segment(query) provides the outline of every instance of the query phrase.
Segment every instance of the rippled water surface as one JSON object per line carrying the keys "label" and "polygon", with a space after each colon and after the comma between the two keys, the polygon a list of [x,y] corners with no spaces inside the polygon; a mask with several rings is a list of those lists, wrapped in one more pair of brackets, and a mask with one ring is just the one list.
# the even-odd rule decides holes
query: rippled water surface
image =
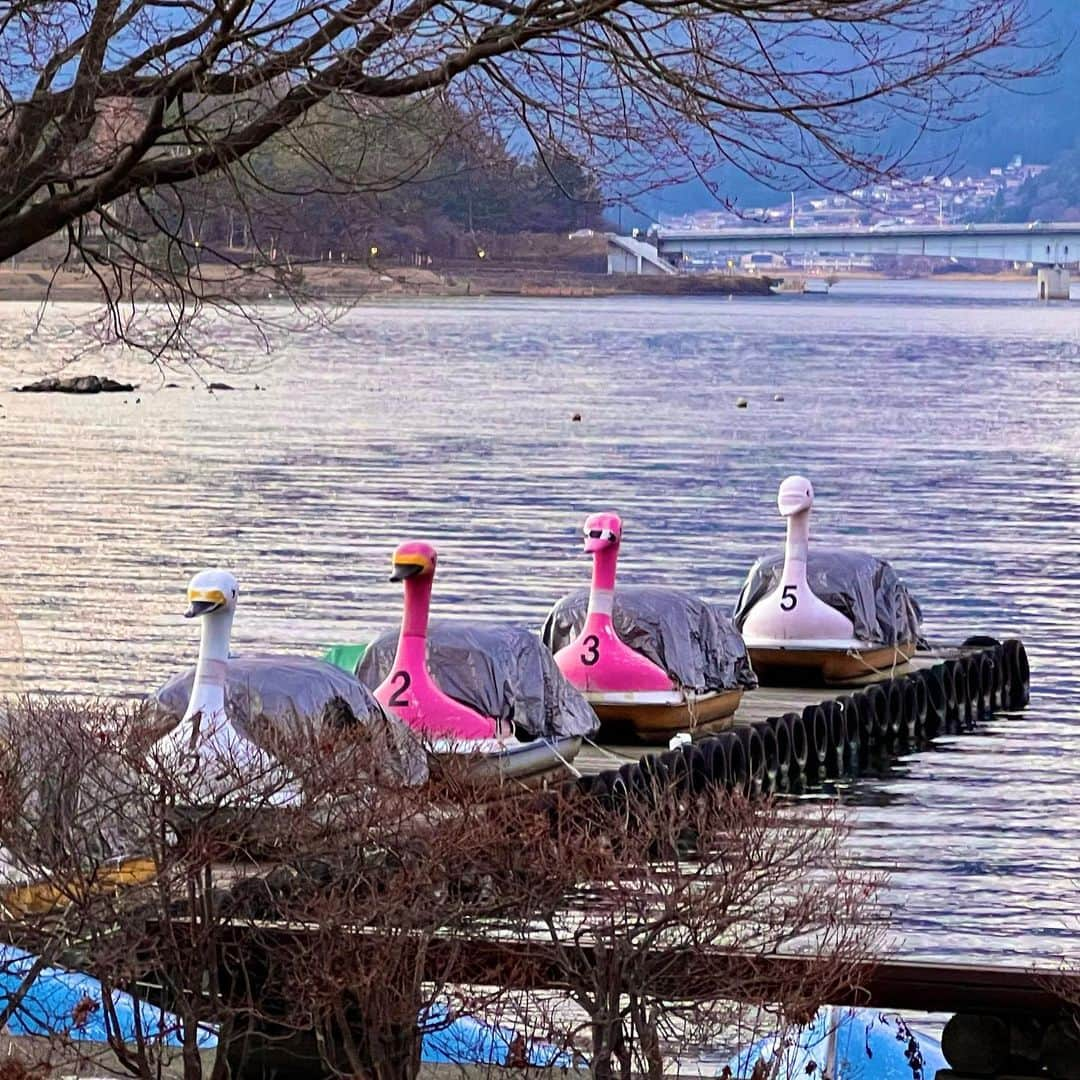
{"label": "rippled water surface", "polygon": [[[27,689],[110,694],[144,691],[195,657],[197,630],[181,618],[187,576],[207,564],[234,568],[243,586],[234,644],[313,652],[332,641],[361,640],[396,613],[400,592],[386,581],[390,550],[403,537],[424,536],[440,547],[436,606],[453,615],[495,615],[537,627],[552,600],[588,577],[577,539],[586,512],[616,507],[625,519],[622,580],[680,584],[731,602],[753,557],[782,540],[774,489],[788,471],[805,471],[816,485],[815,536],[874,549],[894,561],[923,604],[929,637],[951,643],[975,632],[1023,636],[1032,658],[1031,708],[909,757],[884,779],[861,781],[844,795],[856,807],[853,844],[862,860],[891,870],[890,898],[909,956],[991,957],[1015,963],[1080,951],[1080,806],[1080,304],[1037,305],[1032,284],[967,286],[884,282],[842,285],[832,295],[754,299],[475,300],[364,306],[334,332],[299,336],[263,372],[228,377],[245,391],[209,394],[182,376],[178,387],[94,398],[0,394],[0,534],[6,607],[19,619]],[[5,384],[60,359],[63,345],[33,340],[0,355]],[[214,335],[220,347],[241,358],[253,348],[250,332],[223,323]],[[0,321],[9,340],[31,324],[31,308],[0,304]]]}

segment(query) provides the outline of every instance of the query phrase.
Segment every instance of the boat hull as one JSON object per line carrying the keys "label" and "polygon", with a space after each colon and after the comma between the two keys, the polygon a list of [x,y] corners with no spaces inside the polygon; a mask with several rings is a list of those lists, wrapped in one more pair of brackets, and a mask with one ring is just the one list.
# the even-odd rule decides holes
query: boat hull
{"label": "boat hull", "polygon": [[[671,736],[679,732],[688,732],[694,737],[717,733],[733,726],[735,712],[741,700],[743,691],[737,689],[702,695],[672,703],[635,702],[628,700],[612,700],[615,695],[588,692],[586,696],[601,722],[601,735],[623,736],[629,729],[638,740],[649,743],[667,743]],[[624,699],[635,697],[629,694],[617,696]]]}
{"label": "boat hull", "polygon": [[434,754],[431,762],[464,762],[462,776],[467,782],[487,785],[513,781],[539,787],[548,779],[565,772],[580,751],[581,737],[559,739],[539,739],[519,743],[502,751],[465,756],[460,753]]}
{"label": "boat hull", "polygon": [[851,685],[880,679],[884,675],[891,675],[909,661],[916,651],[915,641],[861,649],[841,648],[783,647],[748,646],[748,653],[754,670],[763,685]]}

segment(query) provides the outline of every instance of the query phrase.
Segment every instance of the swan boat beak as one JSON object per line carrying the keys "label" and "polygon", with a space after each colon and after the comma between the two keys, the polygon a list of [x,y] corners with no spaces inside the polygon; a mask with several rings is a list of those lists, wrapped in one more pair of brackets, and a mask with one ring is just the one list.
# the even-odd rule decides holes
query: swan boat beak
{"label": "swan boat beak", "polygon": [[189,606],[185,613],[185,618],[193,618],[205,615],[225,605],[226,597],[221,590],[213,589],[209,590],[189,589],[188,594]]}
{"label": "swan boat beak", "polygon": [[389,578],[390,582],[399,582],[411,577],[427,572],[430,568],[428,562],[420,556],[403,556],[393,561],[391,574]]}

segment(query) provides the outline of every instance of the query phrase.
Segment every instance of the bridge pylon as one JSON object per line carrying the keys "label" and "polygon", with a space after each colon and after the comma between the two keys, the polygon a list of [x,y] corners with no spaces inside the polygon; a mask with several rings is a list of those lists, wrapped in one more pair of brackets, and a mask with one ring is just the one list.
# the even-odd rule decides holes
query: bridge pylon
{"label": "bridge pylon", "polygon": [[1039,268],[1037,272],[1037,294],[1039,300],[1066,300],[1070,299],[1071,282],[1069,269],[1061,266]]}

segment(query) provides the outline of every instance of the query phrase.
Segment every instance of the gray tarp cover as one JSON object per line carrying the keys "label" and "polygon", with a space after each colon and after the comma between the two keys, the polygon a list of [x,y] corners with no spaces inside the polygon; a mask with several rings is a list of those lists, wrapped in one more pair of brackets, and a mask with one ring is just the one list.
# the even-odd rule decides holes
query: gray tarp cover
{"label": "gray tarp cover", "polygon": [[[884,645],[920,640],[921,609],[890,564],[870,553],[810,546],[807,567],[807,582],[816,596],[852,620],[857,639],[873,644]],[[735,607],[734,622],[741,628],[750,609],[779,584],[784,562],[784,552],[760,557],[751,568]]]}
{"label": "gray tarp cover", "polygon": [[[290,741],[316,735],[326,728],[338,729],[358,722],[368,731],[381,764],[409,782],[423,782],[427,777],[426,756],[406,726],[387,715],[368,688],[348,673],[322,660],[284,655],[238,656],[229,660],[225,691],[227,716],[235,729],[244,737],[264,749],[274,753],[275,739]],[[172,678],[150,697],[159,709],[179,720],[186,710],[195,674],[194,666]]]}
{"label": "gray tarp cover", "polygon": [[[568,737],[593,734],[600,725],[595,713],[579,692],[568,683],[536,635],[526,629],[487,624],[435,621],[429,626],[427,653],[429,669],[437,685],[449,696],[487,716],[514,723],[515,727],[536,737]],[[368,647],[355,670],[358,678],[370,687],[377,687],[391,672],[400,630],[384,630]]]}
{"label": "gray tarp cover", "polygon": [[[644,586],[619,586],[614,595],[613,619],[616,632],[625,643],[661,667],[682,687],[699,693],[757,686],[757,680],[750,666],[744,642],[725,613],[716,605],[676,589]],[[584,626],[590,590],[582,589],[560,599],[549,613],[542,631],[543,640],[553,652],[572,642]]]}

